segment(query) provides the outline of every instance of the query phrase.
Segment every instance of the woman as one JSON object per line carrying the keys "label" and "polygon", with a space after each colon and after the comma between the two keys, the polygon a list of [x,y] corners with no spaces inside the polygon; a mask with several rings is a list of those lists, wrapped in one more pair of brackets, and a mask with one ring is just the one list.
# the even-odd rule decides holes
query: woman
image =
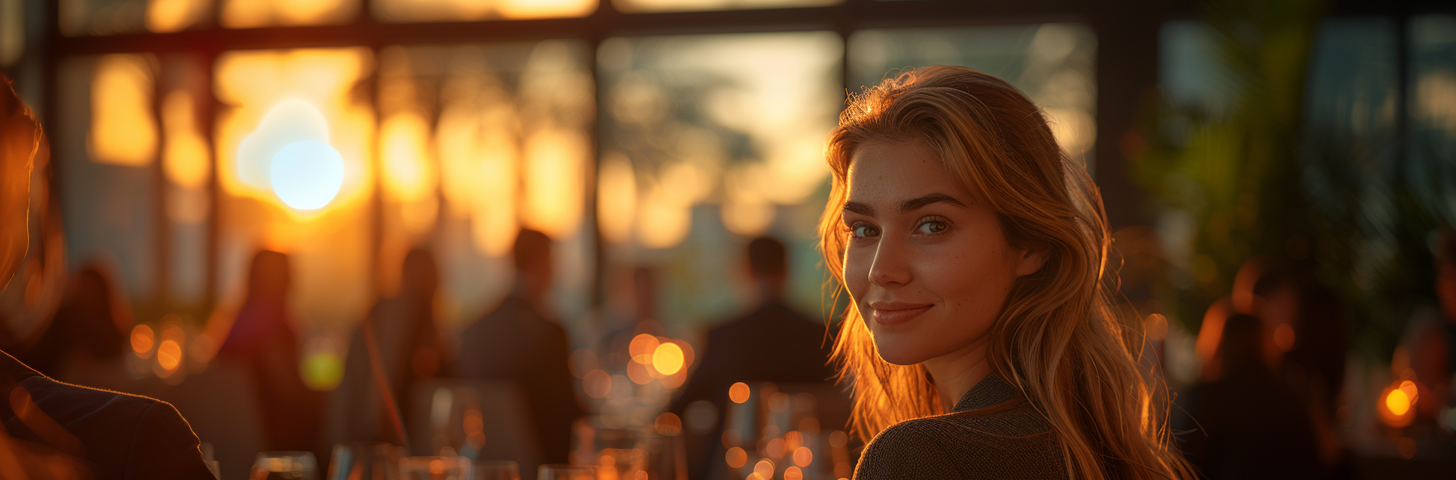
{"label": "woman", "polygon": [[868,443],[855,478],[1192,478],[1186,463],[1170,445],[1153,392],[1137,366],[1141,335],[1120,322],[1109,300],[1113,290],[1103,277],[1108,237],[1098,194],[1081,168],[1060,150],[1040,110],[1015,88],[1001,79],[962,67],[926,67],[904,73],[854,97],[829,141],[827,156],[833,176],[831,196],[820,225],[821,245],[828,267],[852,298],[850,316],[836,342],[834,353],[843,378],[854,385],[853,429]]}

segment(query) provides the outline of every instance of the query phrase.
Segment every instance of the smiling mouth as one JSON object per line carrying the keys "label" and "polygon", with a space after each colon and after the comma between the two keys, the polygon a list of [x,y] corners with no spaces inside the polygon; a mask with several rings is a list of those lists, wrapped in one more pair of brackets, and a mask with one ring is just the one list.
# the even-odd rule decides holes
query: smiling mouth
{"label": "smiling mouth", "polygon": [[897,305],[889,308],[877,308],[871,307],[873,320],[880,325],[887,326],[902,324],[907,322],[919,316],[930,309],[934,305],[912,306],[906,306],[902,307]]}

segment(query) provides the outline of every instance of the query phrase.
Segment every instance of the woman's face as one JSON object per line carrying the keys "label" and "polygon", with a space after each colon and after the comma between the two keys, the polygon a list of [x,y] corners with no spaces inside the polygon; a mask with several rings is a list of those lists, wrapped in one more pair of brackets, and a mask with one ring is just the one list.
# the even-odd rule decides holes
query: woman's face
{"label": "woman's face", "polygon": [[848,238],[844,261],[844,276],[849,291],[873,337],[881,357],[892,364],[911,365],[976,347],[992,325],[1017,277],[1034,272],[1042,264],[1041,255],[1029,255],[1008,245],[996,214],[983,199],[960,184],[922,142],[896,142],[874,141],[860,145],[852,156],[848,178],[849,194],[843,210],[843,223]]}

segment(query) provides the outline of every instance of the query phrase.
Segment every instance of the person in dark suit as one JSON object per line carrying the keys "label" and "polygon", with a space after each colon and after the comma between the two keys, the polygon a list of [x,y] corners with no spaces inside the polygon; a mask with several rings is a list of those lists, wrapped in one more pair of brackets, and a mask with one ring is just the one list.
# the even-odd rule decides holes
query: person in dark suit
{"label": "person in dark suit", "polygon": [[[212,473],[204,462],[197,437],[172,405],[149,398],[87,388],[56,381],[26,366],[7,353],[0,352],[0,456],[0,477],[25,476],[37,478],[154,479],[214,479]],[[0,74],[0,282],[9,282],[15,276],[28,247],[29,194],[32,165],[43,165],[47,159],[35,153],[43,150],[44,136],[31,111],[19,100],[7,78]]]}
{"label": "person in dark suit", "polygon": [[1321,463],[1311,418],[1300,395],[1270,369],[1265,354],[1267,342],[1264,323],[1256,317],[1245,314],[1234,314],[1225,322],[1218,354],[1222,365],[1222,378],[1196,386],[1178,400],[1183,408],[1175,410],[1173,432],[1182,432],[1179,438],[1184,455],[1200,471],[1201,477],[1213,480],[1222,479],[1328,478],[1328,471]]}
{"label": "person in dark suit", "polygon": [[[565,330],[550,318],[547,295],[552,281],[552,264],[551,239],[543,233],[522,228],[514,244],[513,257],[517,275],[515,289],[498,307],[470,326],[463,332],[457,371],[462,378],[481,380],[506,380],[516,382],[526,394],[538,439],[540,458],[546,463],[566,463],[570,447],[572,423],[584,413],[573,389],[573,378],[568,368],[569,344]],[[537,465],[520,465],[523,471],[535,472]]]}
{"label": "person in dark suit", "polygon": [[712,440],[694,448],[688,463],[694,470],[692,478],[704,478],[713,462],[712,454],[723,431],[730,388],[735,382],[833,382],[834,372],[828,362],[831,346],[824,323],[811,320],[784,303],[783,294],[787,271],[786,250],[782,243],[770,237],[757,237],[750,242],[747,249],[748,269],[761,296],[761,304],[749,313],[712,329],[708,334],[701,362],[669,409],[682,418],[690,404],[699,401],[711,402],[718,414],[711,434],[703,437]]}

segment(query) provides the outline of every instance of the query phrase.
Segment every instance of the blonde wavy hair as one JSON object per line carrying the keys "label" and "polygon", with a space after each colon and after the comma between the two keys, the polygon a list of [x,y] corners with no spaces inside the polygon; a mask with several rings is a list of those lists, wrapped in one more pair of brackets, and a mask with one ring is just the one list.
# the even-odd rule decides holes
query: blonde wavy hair
{"label": "blonde wavy hair", "polygon": [[[1099,194],[1084,169],[1061,151],[1042,112],[1022,92],[1001,79],[966,67],[923,67],[892,77],[852,98],[829,139],[826,154],[833,177],[831,194],[819,226],[821,252],[837,283],[836,296],[844,292],[843,257],[847,240],[841,222],[851,157],[858,146],[872,140],[921,141],[940,157],[946,170],[973,192],[980,192],[997,213],[1008,242],[1017,249],[1047,252],[1047,259],[1040,271],[1017,279],[988,335],[987,359],[996,375],[1020,390],[1048,422],[1064,453],[1071,479],[1194,478],[1187,463],[1171,444],[1165,424],[1167,400],[1139,370],[1139,353],[1144,339],[1139,328],[1124,323],[1112,300],[1117,288],[1105,273],[1110,241]],[[943,413],[935,385],[922,365],[894,365],[883,360],[853,301],[832,352],[842,380],[852,386],[854,402],[850,428],[866,442],[893,423]]]}

